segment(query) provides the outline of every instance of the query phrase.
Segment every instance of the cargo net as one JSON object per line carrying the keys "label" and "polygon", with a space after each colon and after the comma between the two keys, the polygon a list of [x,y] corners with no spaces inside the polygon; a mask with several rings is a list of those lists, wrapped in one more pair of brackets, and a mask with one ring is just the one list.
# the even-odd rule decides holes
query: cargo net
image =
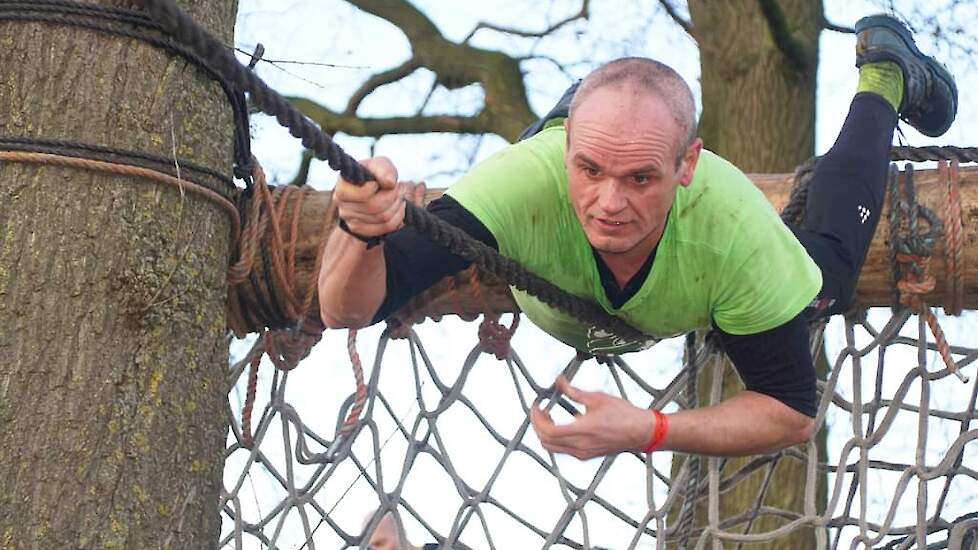
{"label": "cargo net", "polygon": [[[417,325],[391,323],[362,333],[379,343],[362,361],[354,332],[327,331],[302,369],[292,370],[320,336],[304,337],[302,331],[267,331],[232,346],[229,441],[220,509],[223,522],[221,548],[413,548],[503,549],[522,548],[722,548],[769,541],[770,547],[966,549],[978,546],[978,454],[971,442],[976,439],[975,315],[971,311],[950,322],[923,300],[936,290],[927,266],[935,244],[943,239],[946,313],[960,316],[963,294],[960,265],[962,244],[957,164],[940,163],[939,173],[948,186],[944,210],[939,214],[915,203],[912,167],[891,170],[889,192],[894,308],[855,312],[812,327],[811,351],[831,358],[819,381],[818,435],[806,443],[767,455],[734,460],[669,452],[623,453],[587,462],[545,451],[530,427],[528,412],[535,405],[551,409],[556,421],[571,421],[576,405],[555,392],[552,381],[561,373],[583,389],[600,390],[664,412],[716,404],[740,382],[708,335],[691,334],[627,356],[592,357],[574,353],[529,326],[517,332],[518,314],[506,326],[489,313],[478,328],[455,319]],[[353,363],[353,384],[342,375]]]}
{"label": "cargo net", "polygon": [[[874,310],[829,327],[839,353],[820,389],[819,424],[828,430],[828,461],[821,459],[815,441],[774,454],[743,460],[699,457],[667,452],[629,453],[583,462],[545,452],[529,427],[528,410],[540,396],[547,396],[556,372],[544,349],[534,352],[547,366],[525,363],[513,345],[499,361],[481,340],[457,365],[435,360],[420,336],[439,349],[474,332],[473,327],[448,321],[407,331],[395,340],[388,329],[381,334],[365,381],[366,403],[352,431],[340,436],[357,396],[341,394],[342,343],[328,335],[305,368],[290,373],[268,368],[257,384],[264,399],[250,449],[243,447],[241,426],[233,416],[221,510],[224,521],[221,548],[364,548],[376,526],[387,513],[397,514],[413,544],[436,543],[446,548],[641,548],[711,547],[714,542],[778,541],[795,531],[805,531],[824,548],[970,548],[978,527],[976,489],[974,439],[975,383],[962,383],[941,360],[924,316]],[[698,393],[717,403],[725,377],[734,376],[708,341],[666,341],[646,352],[599,361],[574,357],[562,372],[579,383],[667,411],[696,406]],[[789,512],[767,501],[782,470],[793,469],[803,507]],[[978,351],[952,345],[949,350],[959,373],[972,369]],[[946,327],[952,334],[975,335],[973,315]],[[670,380],[683,355],[692,359]],[[728,498],[741,508],[724,516]],[[245,390],[239,383],[230,402],[239,401]],[[819,348],[821,328],[813,332],[813,349]],[[553,414],[559,419],[562,403],[558,401]]]}

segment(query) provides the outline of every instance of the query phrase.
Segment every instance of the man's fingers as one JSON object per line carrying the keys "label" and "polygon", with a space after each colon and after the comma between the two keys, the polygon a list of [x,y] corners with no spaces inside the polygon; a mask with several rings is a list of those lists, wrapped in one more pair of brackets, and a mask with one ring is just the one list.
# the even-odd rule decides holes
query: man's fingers
{"label": "man's fingers", "polygon": [[371,180],[358,185],[339,178],[334,189],[333,199],[340,203],[361,203],[367,201],[377,194],[381,187],[378,182]]}
{"label": "man's fingers", "polygon": [[577,440],[569,441],[558,440],[554,441],[541,441],[542,446],[547,450],[554,453],[567,454],[579,459],[587,459],[598,455],[593,450],[580,447],[581,442]]}
{"label": "man's fingers", "polygon": [[536,433],[543,447],[550,452],[566,454],[582,459],[592,458],[599,453],[594,452],[593,445],[587,444],[586,430],[582,431],[578,421],[562,425],[555,424],[548,413],[534,406],[530,412],[530,419]]}
{"label": "man's fingers", "polygon": [[550,444],[544,443],[543,446],[546,450],[555,453],[568,454],[572,455],[578,451],[575,448],[563,445],[555,444]]}
{"label": "man's fingers", "polygon": [[361,161],[361,165],[371,172],[379,186],[384,189],[393,189],[397,186],[398,174],[396,168],[389,158],[380,156]]}
{"label": "man's fingers", "polygon": [[585,405],[587,407],[591,407],[602,394],[599,392],[590,392],[579,389],[571,385],[563,375],[559,375],[555,382],[556,389],[571,399]]}
{"label": "man's fingers", "polygon": [[562,426],[555,424],[549,413],[536,407],[530,408],[530,419],[540,441],[552,441],[560,438],[564,436],[566,431],[567,425]]}
{"label": "man's fingers", "polygon": [[364,160],[362,164],[372,175],[373,179],[358,185],[340,178],[335,187],[333,196],[339,215],[351,232],[367,237],[387,234],[397,230],[403,225],[404,211],[404,190],[397,182],[397,171],[389,159],[381,157]]}
{"label": "man's fingers", "polygon": [[361,219],[370,218],[375,224],[388,218],[392,217],[397,210],[402,207],[403,199],[397,191],[392,189],[381,190],[362,202],[354,201],[343,201],[338,203],[339,213],[348,223],[352,219]]}
{"label": "man's fingers", "polygon": [[361,161],[360,164],[372,174],[373,179],[358,184],[350,182],[341,177],[337,182],[334,192],[334,199],[341,201],[362,202],[368,200],[379,191],[386,189],[393,190],[397,188],[397,169],[387,157],[376,157]]}
{"label": "man's fingers", "polygon": [[531,423],[539,437],[543,431],[543,433],[549,433],[550,429],[555,426],[551,416],[546,412],[534,406],[530,408],[530,417]]}
{"label": "man's fingers", "polygon": [[578,427],[578,421],[560,425],[556,424],[548,412],[533,406],[530,411],[530,420],[540,440],[553,443],[580,435],[580,430]]}

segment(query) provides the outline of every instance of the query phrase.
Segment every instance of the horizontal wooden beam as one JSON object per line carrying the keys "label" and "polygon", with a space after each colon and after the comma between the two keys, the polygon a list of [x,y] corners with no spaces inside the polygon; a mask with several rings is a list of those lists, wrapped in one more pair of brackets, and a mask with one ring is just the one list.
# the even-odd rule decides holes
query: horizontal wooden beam
{"label": "horizontal wooden beam", "polygon": [[[276,210],[283,214],[282,227],[284,242],[292,240],[292,227],[297,229],[293,286],[295,295],[301,297],[316,291],[315,259],[324,235],[328,235],[333,218],[330,213],[330,192],[306,190],[302,193],[276,193]],[[514,311],[515,305],[507,287],[497,281],[482,278],[477,281],[468,271],[446,279],[414,300],[393,318],[410,323],[451,314],[471,319],[488,310],[497,313]],[[959,193],[962,212],[962,235],[963,249],[960,274],[963,279],[963,304],[966,309],[978,309],[978,167],[961,168]],[[881,221],[871,246],[857,285],[856,305],[861,306],[890,306],[892,301],[892,282],[888,223],[889,205],[888,200]],[[918,203],[935,211],[943,218],[947,187],[946,180],[933,170],[916,170],[915,175]],[[257,260],[255,267],[258,284],[246,283],[233,290],[231,298],[239,306],[249,310],[247,316],[255,320],[234,328],[237,332],[255,330],[264,317],[257,304],[268,299],[257,300],[254,289],[264,286],[263,262]],[[792,174],[751,174],[751,179],[779,212],[787,202],[792,185]],[[937,281],[934,291],[924,297],[929,304],[944,305],[948,303],[945,241],[939,238],[930,263],[930,271]],[[420,190],[415,194],[426,203],[441,195],[444,189]],[[318,305],[314,300],[310,311],[314,316],[318,311]],[[276,296],[283,296],[281,289],[277,289]],[[293,216],[298,216],[297,223],[293,224]],[[296,203],[302,195],[301,204]]]}

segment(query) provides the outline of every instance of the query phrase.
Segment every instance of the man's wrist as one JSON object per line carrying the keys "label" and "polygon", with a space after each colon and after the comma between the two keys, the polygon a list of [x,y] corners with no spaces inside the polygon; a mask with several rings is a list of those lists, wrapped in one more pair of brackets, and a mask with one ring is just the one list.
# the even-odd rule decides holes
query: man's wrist
{"label": "man's wrist", "polygon": [[655,418],[652,432],[648,441],[642,449],[642,452],[650,453],[658,449],[664,441],[668,430],[668,419],[665,414],[658,410],[652,409],[651,411]]}
{"label": "man's wrist", "polygon": [[368,250],[382,243],[386,236],[387,235],[382,235],[369,237],[362,235],[351,230],[346,222],[343,218],[338,217],[338,227],[344,232],[365,243]]}

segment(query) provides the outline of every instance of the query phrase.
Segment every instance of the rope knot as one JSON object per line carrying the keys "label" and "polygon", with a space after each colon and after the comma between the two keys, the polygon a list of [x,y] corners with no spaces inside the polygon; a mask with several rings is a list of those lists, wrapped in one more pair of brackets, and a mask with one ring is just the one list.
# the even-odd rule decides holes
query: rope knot
{"label": "rope knot", "polygon": [[495,314],[486,314],[478,329],[479,345],[484,351],[493,355],[499,360],[505,360],[511,355],[511,339],[517,328],[519,323],[519,313],[514,313],[510,328],[499,323],[499,316]]}
{"label": "rope knot", "polygon": [[920,310],[923,306],[923,297],[936,288],[936,278],[929,273],[930,256],[924,256],[911,254],[897,253],[896,260],[900,271],[903,275],[897,282],[900,304],[914,310]]}
{"label": "rope knot", "polygon": [[391,339],[399,340],[400,339],[408,339],[412,329],[411,325],[399,319],[392,318],[387,320],[388,333]]}
{"label": "rope knot", "polygon": [[284,371],[292,370],[304,359],[309,356],[311,350],[321,339],[321,332],[308,332],[301,329],[296,330],[277,330],[268,332],[266,342],[266,353],[277,368]]}

